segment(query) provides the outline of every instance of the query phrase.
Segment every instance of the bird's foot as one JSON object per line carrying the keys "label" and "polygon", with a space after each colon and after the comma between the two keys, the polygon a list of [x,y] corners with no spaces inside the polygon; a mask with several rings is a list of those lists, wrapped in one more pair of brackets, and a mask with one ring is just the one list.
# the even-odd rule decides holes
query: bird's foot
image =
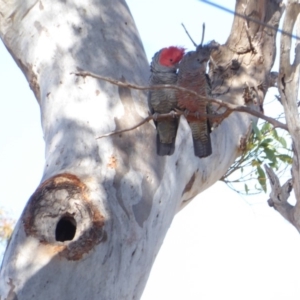
{"label": "bird's foot", "polygon": [[158,113],[154,113],[152,116],[154,121],[157,121],[157,119],[159,115]]}
{"label": "bird's foot", "polygon": [[172,111],[171,109],[170,114],[174,119],[176,116],[176,112],[173,110]]}

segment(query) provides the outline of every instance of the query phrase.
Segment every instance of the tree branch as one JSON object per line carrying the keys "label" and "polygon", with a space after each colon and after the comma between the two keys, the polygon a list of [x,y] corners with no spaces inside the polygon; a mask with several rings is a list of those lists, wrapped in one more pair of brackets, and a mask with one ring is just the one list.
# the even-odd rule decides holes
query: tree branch
{"label": "tree branch", "polygon": [[[97,139],[127,132],[135,129],[152,120],[156,121],[159,120],[167,119],[171,118],[180,117],[181,115],[185,115],[186,116],[185,112],[178,110],[165,114],[157,114],[151,115],[144,119],[140,122],[133,126],[128,128],[116,131],[113,131],[109,133],[103,135],[96,138]],[[193,115],[199,119],[200,120],[204,120],[205,122],[208,118],[211,122],[217,122],[217,124],[219,124],[227,117],[233,112],[229,110],[227,110],[223,113],[219,114],[210,114],[192,113],[188,113],[188,115]]]}
{"label": "tree branch", "polygon": [[[224,107],[226,110],[223,114],[209,115],[203,115],[199,114],[200,117],[218,120],[222,120],[229,116],[233,112],[242,112],[247,113],[256,117],[263,119],[273,125],[274,128],[281,128],[288,131],[286,124],[280,122],[270,117],[266,116],[262,113],[244,105],[236,105],[231,103],[225,102],[219,99],[209,98],[204,97],[200,95],[196,92],[185,88],[174,85],[167,84],[163,85],[147,86],[141,86],[129,83],[127,83],[117,80],[86,71],[80,71],[76,72],[72,72],[71,74],[84,77],[89,76],[98,79],[106,81],[118,86],[130,88],[140,90],[150,90],[169,89],[173,89],[189,93],[208,103],[212,103],[216,104],[220,107]],[[109,133],[105,135],[97,138],[100,138],[106,136],[131,130],[136,128],[153,119],[153,118],[147,117],[146,119],[130,128],[120,131],[113,133]],[[163,118],[170,117],[172,116],[168,114],[161,117]]]}
{"label": "tree branch", "polygon": [[181,24],[183,28],[184,28],[185,32],[188,36],[191,41],[196,48],[197,48],[198,45],[196,44],[190,35],[185,26],[182,22]]}
{"label": "tree branch", "polygon": [[[278,89],[280,93],[281,102],[283,106],[287,125],[288,126],[292,141],[292,147],[294,154],[292,166],[292,174],[295,197],[297,201],[294,207],[293,212],[294,225],[300,233],[300,231],[300,167],[299,160],[300,162],[300,121],[298,113],[298,105],[297,100],[298,96],[300,64],[299,57],[299,42],[297,40],[295,58],[293,64],[290,63],[290,59],[292,43],[291,36],[283,35],[281,37],[280,69],[278,81]],[[288,0],[285,18],[283,24],[283,29],[286,31],[292,32],[295,26],[296,30],[296,33],[299,34],[299,22],[300,4],[295,0]]]}
{"label": "tree branch", "polygon": [[294,216],[293,211],[294,213],[294,206],[293,206],[287,202],[288,199],[293,188],[293,186],[292,179],[290,179],[282,186],[281,186],[278,178],[273,169],[266,165],[264,165],[266,172],[270,182],[271,188],[270,198],[268,201],[269,206],[274,207],[281,215],[298,229],[295,223]]}
{"label": "tree branch", "polygon": [[204,45],[203,44],[205,33],[205,23],[203,23],[202,28],[202,36],[200,46]]}

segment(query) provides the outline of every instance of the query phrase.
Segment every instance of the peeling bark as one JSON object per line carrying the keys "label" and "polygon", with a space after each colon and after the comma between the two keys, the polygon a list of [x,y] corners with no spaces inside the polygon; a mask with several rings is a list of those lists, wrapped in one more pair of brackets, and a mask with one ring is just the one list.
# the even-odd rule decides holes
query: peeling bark
{"label": "peeling bark", "polygon": [[[297,102],[298,102],[299,75],[300,67],[300,47],[299,40],[296,41],[295,53],[294,58],[292,63],[290,63],[291,52],[292,38],[287,35],[282,35],[281,39],[280,68],[278,78],[278,86],[288,128],[292,141],[292,149],[294,153],[292,167],[292,178],[281,187],[278,179],[274,173],[273,176],[273,181],[277,181],[276,185],[271,184],[272,190],[270,197],[271,205],[300,232],[300,168],[299,164],[300,144],[300,122]],[[293,0],[288,0],[285,17],[283,24],[283,31],[292,32],[295,26],[297,36],[300,36],[300,20],[299,16],[300,10],[300,2]],[[294,206],[288,203],[287,199],[290,194],[285,191],[289,182],[293,188],[297,202]],[[277,195],[286,195],[280,197]]]}
{"label": "peeling bark", "polygon": [[[146,94],[92,78],[75,77],[72,73],[79,68],[108,77],[140,85],[147,85],[149,68],[137,30],[124,0],[74,1],[0,0],[0,35],[6,46],[25,75],[40,105],[46,152],[45,168],[41,183],[30,199],[16,227],[6,252],[1,270],[0,291],[1,298],[28,299],[35,297],[41,299],[139,299],[142,293],[155,258],[175,214],[194,197],[220,179],[242,150],[240,140],[248,136],[249,125],[257,119],[245,113],[234,113],[220,124],[211,134],[213,154],[205,159],[194,157],[192,141],[187,123],[182,118],[177,137],[175,154],[170,157],[157,157],[155,149],[155,127],[151,124],[147,124],[132,131],[96,140],[95,137],[111,131],[129,127],[137,123],[147,116]],[[212,80],[212,95],[230,103],[248,106],[259,111],[262,107],[270,71],[274,60],[276,31],[250,22],[246,25],[244,20],[236,16],[228,42],[212,55],[210,72]],[[277,27],[282,12],[279,1],[237,1],[236,10]]]}

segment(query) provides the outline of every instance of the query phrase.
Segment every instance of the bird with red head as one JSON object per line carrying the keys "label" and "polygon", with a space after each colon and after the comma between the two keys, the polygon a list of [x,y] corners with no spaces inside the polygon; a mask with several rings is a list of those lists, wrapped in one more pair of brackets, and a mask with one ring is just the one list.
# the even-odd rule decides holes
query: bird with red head
{"label": "bird with red head", "polygon": [[[185,49],[181,47],[172,46],[164,48],[157,52],[152,59],[150,67],[151,71],[150,80],[150,85],[169,84],[176,85],[177,81],[177,71],[178,65],[184,55]],[[157,153],[159,156],[172,155],[175,150],[175,143],[179,122],[179,118],[175,117],[173,119],[161,120],[157,120],[154,122],[156,126],[157,132],[156,145],[157,143]],[[164,114],[173,111],[177,106],[177,94],[175,89],[167,89],[150,90],[148,94],[148,104],[152,114]]]}

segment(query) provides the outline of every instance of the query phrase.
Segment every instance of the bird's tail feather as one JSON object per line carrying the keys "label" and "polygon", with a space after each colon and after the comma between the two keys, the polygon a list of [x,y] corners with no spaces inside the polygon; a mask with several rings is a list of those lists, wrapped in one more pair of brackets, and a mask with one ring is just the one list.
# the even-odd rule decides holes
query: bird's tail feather
{"label": "bird's tail feather", "polygon": [[194,154],[200,158],[206,157],[212,154],[212,150],[210,138],[210,135],[208,135],[208,137],[206,141],[204,142],[199,139],[197,140],[193,138],[194,152]]}
{"label": "bird's tail feather", "polygon": [[173,154],[175,150],[175,139],[171,142],[173,143],[163,143],[161,142],[158,134],[157,133],[157,138],[156,142],[157,146],[157,155],[162,156],[164,156],[169,155],[169,156]]}
{"label": "bird's tail feather", "polygon": [[158,122],[157,127],[157,142],[156,140],[157,148],[157,154],[160,156],[171,155],[174,153],[175,149],[175,144],[179,121],[177,118],[173,118],[175,119],[164,121],[162,121]]}
{"label": "bird's tail feather", "polygon": [[212,148],[210,136],[210,127],[208,123],[209,122],[191,122],[189,124],[191,128],[193,138],[194,152],[195,155],[201,158],[206,157],[212,154]]}

